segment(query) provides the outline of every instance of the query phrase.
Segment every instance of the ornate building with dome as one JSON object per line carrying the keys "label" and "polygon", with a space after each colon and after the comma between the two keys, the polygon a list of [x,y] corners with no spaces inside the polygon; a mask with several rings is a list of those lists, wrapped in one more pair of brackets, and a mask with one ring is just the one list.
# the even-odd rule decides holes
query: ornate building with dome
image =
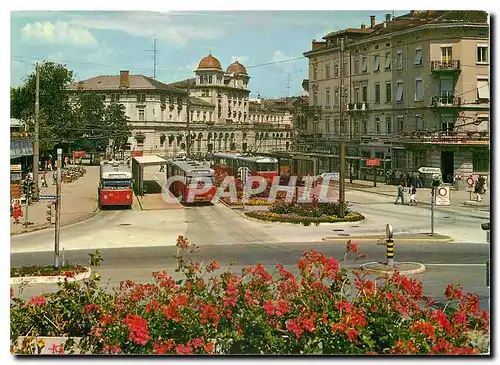
{"label": "ornate building with dome", "polygon": [[224,152],[235,151],[259,153],[270,152],[274,150],[287,150],[291,147],[292,137],[292,120],[290,111],[279,108],[273,108],[272,102],[257,102],[249,100],[250,91],[248,87],[250,78],[244,65],[236,61],[229,65],[225,71],[217,58],[210,54],[200,61],[195,73],[195,77],[168,85],[142,75],[129,75],[128,71],[121,71],[120,75],[100,76],[73,84],[70,88],[76,98],[78,92],[101,92],[106,102],[118,102],[123,104],[134,134],[130,139],[127,147],[132,155],[148,155],[153,154],[165,157],[170,157],[187,152],[188,136],[190,132],[190,156],[201,158],[213,152]]}

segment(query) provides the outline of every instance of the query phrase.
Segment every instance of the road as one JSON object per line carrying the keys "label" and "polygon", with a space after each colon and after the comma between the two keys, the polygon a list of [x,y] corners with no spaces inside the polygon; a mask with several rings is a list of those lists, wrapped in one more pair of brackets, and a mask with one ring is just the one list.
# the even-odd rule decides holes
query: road
{"label": "road", "polygon": [[[489,257],[489,245],[454,244],[402,244],[396,246],[396,261],[419,261],[427,266],[425,273],[414,276],[424,282],[424,293],[444,301],[444,289],[448,283],[461,283],[465,291],[476,292],[480,295],[484,309],[488,306],[489,291],[485,284],[485,262]],[[263,243],[255,244],[209,245],[202,246],[200,251],[192,256],[195,261],[207,263],[214,259],[220,260],[222,268],[227,268],[231,259],[237,263],[234,269],[238,271],[243,267],[262,262],[271,272],[278,261],[291,270],[304,251],[315,249],[339,260],[343,258],[345,246],[337,243],[284,242],[278,243]],[[124,248],[105,249],[101,250],[104,261],[97,270],[102,277],[103,284],[109,280],[109,288],[118,287],[121,280],[131,279],[142,282],[152,282],[151,272],[165,270],[174,275],[175,261],[173,257],[177,247],[164,247]],[[54,255],[49,252],[40,252],[36,253],[11,254],[11,266],[40,264],[51,265]],[[359,244],[360,251],[367,254],[366,258],[355,263],[350,260],[340,265],[346,268],[354,268],[365,262],[385,260],[385,249],[383,245],[369,244]],[[66,259],[73,263],[88,264],[88,255],[93,250],[76,250],[65,253]],[[28,297],[43,292],[56,290],[56,285],[42,285],[38,284],[24,288],[22,296]]]}

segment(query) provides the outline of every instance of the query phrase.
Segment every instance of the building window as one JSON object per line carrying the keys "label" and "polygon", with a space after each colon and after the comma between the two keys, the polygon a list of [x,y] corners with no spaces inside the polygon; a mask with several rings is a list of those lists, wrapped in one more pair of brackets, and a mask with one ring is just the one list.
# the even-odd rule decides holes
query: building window
{"label": "building window", "polygon": [[360,102],[359,97],[360,95],[359,91],[360,93],[359,87],[358,87],[354,89],[354,101],[355,103],[359,103]]}
{"label": "building window", "polygon": [[391,53],[386,53],[385,64],[384,68],[385,68],[386,71],[390,71],[391,69]]}
{"label": "building window", "polygon": [[346,60],[343,64],[343,75],[344,77],[347,76],[349,70],[348,69],[348,64]]}
{"label": "building window", "polygon": [[477,94],[478,100],[489,100],[490,98],[489,85],[489,80],[488,78],[483,76],[483,77],[478,76],[477,79]]}
{"label": "building window", "polygon": [[416,115],[416,120],[417,130],[420,131],[424,130],[424,121],[422,115]]}
{"label": "building window", "polygon": [[416,48],[415,51],[415,58],[414,65],[419,66],[423,65],[422,64],[422,49],[420,48]]}
{"label": "building window", "polygon": [[330,90],[328,87],[326,90],[326,106],[330,106]]}
{"label": "building window", "polygon": [[401,103],[402,101],[403,103],[403,81],[398,81],[397,84],[397,90],[396,97],[396,101]]}
{"label": "building window", "polygon": [[447,135],[451,135],[453,132],[455,124],[453,116],[444,116],[442,117],[441,126],[441,130]]}
{"label": "building window", "polygon": [[452,60],[452,46],[441,46],[441,61],[444,62],[451,62]]}
{"label": "building window", "polygon": [[392,83],[388,82],[387,84],[386,82],[386,102],[389,103],[392,101]]}
{"label": "building window", "polygon": [[313,95],[313,104],[314,106],[318,105],[318,91],[316,90],[314,90]]}
{"label": "building window", "polygon": [[354,132],[356,135],[359,134],[359,121],[355,121],[354,124]]}
{"label": "building window", "polygon": [[375,124],[375,128],[376,134],[380,134],[381,132],[381,124],[380,117],[376,117]]}
{"label": "building window", "polygon": [[398,132],[401,133],[404,131],[404,115],[403,117],[402,115],[397,117],[398,128]]}
{"label": "building window", "polygon": [[423,101],[423,82],[421,78],[417,78],[415,81],[415,101]]}
{"label": "building window", "polygon": [[380,84],[376,84],[375,87],[375,103],[380,103]]}
{"label": "building window", "polygon": [[363,57],[362,64],[362,72],[365,73],[367,72],[368,66],[368,59],[367,57]]}
{"label": "building window", "polygon": [[402,50],[398,50],[397,52],[396,63],[396,69],[402,69],[403,67],[403,54]]}
{"label": "building window", "polygon": [[316,80],[317,78],[317,65],[314,65],[313,68],[313,80]]}
{"label": "building window", "polygon": [[334,77],[338,77],[339,75],[339,64],[337,63],[335,64],[334,65]]}
{"label": "building window", "polygon": [[368,124],[367,120],[363,120],[363,133],[366,134],[368,133]]}
{"label": "building window", "polygon": [[368,88],[367,86],[363,86],[362,91],[362,99],[363,97],[362,101],[366,103],[368,100],[367,91],[368,93]]}
{"label": "building window", "polygon": [[330,119],[328,118],[326,118],[325,123],[325,127],[326,133],[330,133]]}
{"label": "building window", "polygon": [[140,103],[140,102],[144,103],[146,99],[146,95],[144,94],[138,94],[137,97],[137,102]]}
{"label": "building window", "polygon": [[354,74],[359,74],[359,59],[355,59],[354,62]]}
{"label": "building window", "polygon": [[209,89],[202,89],[202,97],[206,97],[210,96],[209,91]]}
{"label": "building window", "polygon": [[138,120],[140,121],[144,121],[145,119],[145,110],[143,109],[138,109]]}
{"label": "building window", "polygon": [[479,151],[473,152],[473,172],[486,172],[490,171],[490,155],[488,150],[483,150],[485,151]]}
{"label": "building window", "polygon": [[375,55],[374,60],[374,72],[379,72],[380,70],[380,57],[379,55]]}
{"label": "building window", "polygon": [[212,76],[209,76],[208,79],[208,83],[211,84],[212,84]]}
{"label": "building window", "polygon": [[340,133],[340,121],[337,119],[335,119],[334,122],[334,133],[335,135],[339,135]]}
{"label": "building window", "polygon": [[488,45],[480,44],[478,45],[477,46],[477,63],[480,64],[487,64],[489,63],[488,56]]}
{"label": "building window", "polygon": [[387,134],[391,134],[393,133],[392,122],[392,117],[390,116],[386,116],[386,118]]}
{"label": "building window", "polygon": [[325,76],[327,79],[330,78],[330,66],[328,63],[325,67],[325,74],[326,74]]}
{"label": "building window", "polygon": [[120,95],[118,94],[111,94],[111,100],[112,104],[114,102],[118,103],[120,99]]}
{"label": "building window", "polygon": [[339,90],[337,87],[335,90],[334,101],[334,105],[338,106],[340,104],[339,100],[340,100],[339,94]]}

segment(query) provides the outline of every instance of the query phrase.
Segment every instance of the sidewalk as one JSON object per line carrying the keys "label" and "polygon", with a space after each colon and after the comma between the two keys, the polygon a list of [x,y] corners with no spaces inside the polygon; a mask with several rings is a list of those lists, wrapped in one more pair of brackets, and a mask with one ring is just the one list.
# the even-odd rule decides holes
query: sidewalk
{"label": "sidewalk", "polygon": [[[99,180],[99,166],[86,166],[87,173],[82,177],[72,183],[63,183],[61,193],[62,206],[61,207],[61,226],[72,224],[89,218],[96,214],[97,210],[97,187]],[[11,235],[14,235],[50,227],[55,227],[46,220],[46,216],[47,205],[52,201],[42,200],[31,204],[28,209],[28,220],[35,224],[29,225],[26,229],[23,224],[13,225],[14,219],[10,218]],[[56,191],[56,186],[52,184],[52,173],[48,173],[47,176],[48,187],[41,188],[41,195],[55,195]],[[24,216],[20,219],[21,223],[25,223],[26,210],[26,206],[23,204],[23,210]]]}
{"label": "sidewalk", "polygon": [[[377,182],[377,187],[373,187],[373,182],[361,180],[356,180],[350,185],[348,178],[346,181],[346,190],[355,190],[360,191],[393,197],[395,201],[397,190],[397,186]],[[472,194],[473,203],[470,203],[470,193],[464,190],[460,190],[460,191],[449,189],[451,207],[459,207],[472,206],[476,208],[490,208],[490,196],[489,189],[482,197],[482,203],[475,202],[476,194]],[[419,205],[430,205],[431,188],[419,188],[417,190],[416,199]],[[408,192],[406,187],[405,197],[405,201],[409,200]]]}

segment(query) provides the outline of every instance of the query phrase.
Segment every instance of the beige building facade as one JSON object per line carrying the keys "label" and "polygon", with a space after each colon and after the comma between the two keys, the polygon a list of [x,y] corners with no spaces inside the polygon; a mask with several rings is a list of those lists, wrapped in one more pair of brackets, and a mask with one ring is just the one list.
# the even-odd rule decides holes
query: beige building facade
{"label": "beige building facade", "polygon": [[[376,24],[375,16],[370,19],[370,25],[347,29],[326,35],[323,42],[312,41],[312,49],[304,54],[309,58],[309,77],[310,107],[318,109],[316,114],[308,119],[305,131],[299,131],[298,150],[302,144],[308,146],[309,152],[332,156],[318,156],[318,173],[338,169],[338,144],[342,124],[347,142],[347,154],[356,178],[371,178],[371,169],[364,167],[363,158],[378,158],[383,161],[378,173],[380,181],[388,176],[417,171],[420,166],[441,167],[443,180],[448,183],[456,182],[471,174],[489,174],[489,122],[490,118],[489,83],[489,27],[486,14],[481,12],[428,11],[414,12],[395,18],[388,14],[382,23]],[[344,76],[343,124],[340,115],[340,46],[340,38],[344,39]],[[315,139],[314,147],[309,145]]]}

